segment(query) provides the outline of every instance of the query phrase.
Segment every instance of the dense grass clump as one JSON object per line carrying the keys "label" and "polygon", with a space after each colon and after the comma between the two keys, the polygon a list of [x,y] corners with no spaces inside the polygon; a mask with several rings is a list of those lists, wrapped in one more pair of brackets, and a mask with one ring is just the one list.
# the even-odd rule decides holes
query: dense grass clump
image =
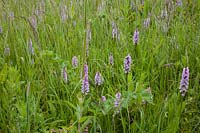
{"label": "dense grass clump", "polygon": [[167,133],[180,132],[200,132],[200,96],[199,92],[200,80],[200,4],[200,0],[79,0],[0,0],[0,107],[0,133],[13,132],[98,132],[106,133],[119,132],[163,132]]}

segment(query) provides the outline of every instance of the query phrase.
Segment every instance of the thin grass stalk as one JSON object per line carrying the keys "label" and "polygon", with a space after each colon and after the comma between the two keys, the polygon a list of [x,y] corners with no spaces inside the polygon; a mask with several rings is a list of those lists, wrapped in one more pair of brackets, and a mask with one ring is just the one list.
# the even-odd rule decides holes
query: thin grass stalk
{"label": "thin grass stalk", "polygon": [[[86,47],[87,43],[86,45],[87,35],[87,9],[86,11],[87,7],[86,9],[87,5],[86,7],[87,1],[88,0],[84,0],[84,28],[85,26],[84,32],[85,36],[84,37],[83,47],[84,47],[83,53],[83,57],[82,70],[82,78],[83,80],[85,75],[84,72],[84,66],[86,62],[86,56],[87,52],[86,49],[87,51]],[[81,125],[78,121],[78,132],[81,133]],[[84,97],[83,99],[85,99],[85,94]]]}
{"label": "thin grass stalk", "polygon": [[29,81],[27,85],[26,96],[26,105],[27,119],[27,132],[29,133],[30,131],[29,117],[29,97],[30,87],[30,83]]}
{"label": "thin grass stalk", "polygon": [[94,85],[96,86],[96,93],[97,97],[100,97],[101,96],[100,92],[99,88],[100,89],[98,85]]}
{"label": "thin grass stalk", "polygon": [[83,54],[83,62],[82,66],[83,64],[82,69],[82,78],[84,78],[84,65],[86,62],[86,53],[87,53],[86,49],[87,51],[86,47],[87,43],[86,45],[87,35],[87,13],[86,8],[87,10],[86,6],[87,8],[86,3],[87,5],[87,0],[84,0],[84,29],[85,27],[84,31],[85,37],[84,35],[83,49],[84,47]]}
{"label": "thin grass stalk", "polygon": [[126,132],[126,128],[125,123],[123,119],[122,112],[120,111],[121,120],[122,124],[123,130],[124,133]]}
{"label": "thin grass stalk", "polygon": [[125,75],[126,85],[126,91],[128,91],[128,74],[130,73],[126,73]]}
{"label": "thin grass stalk", "polygon": [[113,132],[114,133],[115,133],[116,128],[115,127],[115,115],[113,114],[112,122],[113,124],[113,129],[114,127]]}
{"label": "thin grass stalk", "polygon": [[181,124],[181,116],[182,112],[183,108],[182,110],[183,106],[183,102],[185,98],[186,97],[184,97],[179,93],[178,97],[180,98],[180,103],[181,105],[179,115],[180,113],[179,120],[180,129],[182,129]]}

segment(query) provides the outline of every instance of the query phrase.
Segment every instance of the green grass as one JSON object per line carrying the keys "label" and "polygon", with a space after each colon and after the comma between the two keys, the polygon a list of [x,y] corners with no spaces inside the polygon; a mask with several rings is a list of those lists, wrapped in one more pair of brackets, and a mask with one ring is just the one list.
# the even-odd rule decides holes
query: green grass
{"label": "green grass", "polygon": [[[41,1],[31,0],[0,0],[0,27],[2,27],[2,33],[0,33],[0,126],[0,133],[13,132],[50,132],[54,131],[82,132],[88,130],[88,132],[149,132],[155,133],[196,132],[200,132],[200,96],[199,92],[200,74],[200,57],[199,53],[200,49],[200,0],[185,0],[180,7],[176,6],[175,0],[172,0],[172,6],[168,6],[163,0],[145,0],[144,5],[138,0],[132,0],[133,9],[130,4],[131,0],[81,0],[73,1],[45,0]],[[188,66],[190,70],[190,77],[188,93],[185,97],[181,97],[179,90],[181,76],[183,68]],[[86,60],[89,68],[90,92],[86,95],[81,94],[81,74]],[[126,76],[123,69],[123,63],[124,59],[129,53],[132,58],[131,72]],[[97,70],[101,73],[104,79],[103,84],[96,88],[94,78]],[[120,34],[120,40],[112,39],[112,21],[116,24]],[[91,33],[91,40],[89,44],[89,55],[86,57],[86,30],[90,27]],[[122,98],[119,109],[114,107],[115,93],[122,92]],[[136,27],[139,31],[139,43],[135,46],[132,39]],[[77,69],[72,67],[71,60],[73,56],[77,56],[79,61]],[[65,65],[68,77],[68,84],[64,82],[61,72]],[[152,22],[148,28],[144,28],[143,21],[149,16]],[[63,22],[60,15],[62,9],[67,14],[68,18]],[[29,42],[30,38],[33,41],[34,55],[30,53]],[[112,53],[114,58],[114,66],[109,65],[109,54]],[[161,15],[162,10],[167,10],[167,17],[162,18]],[[106,103],[101,101],[101,95],[105,95],[107,99]],[[31,18],[35,19],[37,23],[35,28]],[[147,87],[151,87],[151,94],[146,91]],[[10,52],[5,53],[5,48],[10,48]],[[9,17],[12,11],[15,18]],[[38,9],[41,13],[37,14]]]}

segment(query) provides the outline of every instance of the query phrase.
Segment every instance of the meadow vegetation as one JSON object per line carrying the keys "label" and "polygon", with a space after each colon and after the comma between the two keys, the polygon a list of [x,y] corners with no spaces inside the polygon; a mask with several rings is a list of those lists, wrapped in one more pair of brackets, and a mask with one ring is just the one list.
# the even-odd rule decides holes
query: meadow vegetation
{"label": "meadow vegetation", "polygon": [[155,133],[200,132],[200,72],[200,0],[165,0],[0,0],[0,7],[0,126],[0,133],[31,132],[99,132],[103,133],[140,132]]}

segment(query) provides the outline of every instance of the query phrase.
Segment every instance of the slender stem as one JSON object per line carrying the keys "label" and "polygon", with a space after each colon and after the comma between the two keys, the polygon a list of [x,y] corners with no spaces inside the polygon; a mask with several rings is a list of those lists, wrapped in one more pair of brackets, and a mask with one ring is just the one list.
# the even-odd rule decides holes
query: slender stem
{"label": "slender stem", "polygon": [[126,128],[124,118],[123,120],[122,112],[120,112],[121,119],[123,130],[124,133],[126,132]]}
{"label": "slender stem", "polygon": [[114,84],[114,77],[113,66],[111,66],[111,74],[112,84]]}
{"label": "slender stem", "polygon": [[84,78],[84,65],[86,62],[86,51],[87,53],[86,49],[87,51],[86,47],[87,33],[87,14],[86,9],[87,5],[86,7],[87,1],[88,0],[84,0],[84,19],[85,17],[84,24],[85,27],[84,32],[85,36],[84,37],[83,48],[84,46],[83,57],[83,61],[82,74],[82,78]]}
{"label": "slender stem", "polygon": [[127,115],[128,119],[128,131],[130,132],[131,127],[130,124],[131,120],[130,119],[129,110],[127,106],[127,113],[128,117]]}
{"label": "slender stem", "polygon": [[179,112],[180,116],[179,118],[180,130],[182,128],[181,125],[181,120],[180,122],[182,111],[183,104],[182,106],[183,102],[183,97],[179,94],[180,99],[181,97],[180,101],[181,105],[180,110],[180,114]]}
{"label": "slender stem", "polygon": [[127,72],[125,77],[126,79],[126,91],[128,91],[128,73]]}
{"label": "slender stem", "polygon": [[[83,61],[82,59],[83,63],[82,66],[83,64],[82,69],[82,76],[81,74],[82,78],[83,79],[85,75],[84,74],[84,66],[86,62],[86,45],[87,31],[86,33],[87,25],[87,19],[86,8],[87,0],[84,0],[84,17],[85,19],[84,24],[85,28],[84,31],[85,37],[84,35],[83,49],[84,47],[83,54]],[[78,132],[81,133],[81,125],[78,121]],[[84,97],[83,102],[85,98],[86,97]],[[82,114],[81,115],[82,117]]]}
{"label": "slender stem", "polygon": [[30,132],[29,117],[29,97],[30,87],[30,83],[29,81],[27,85],[26,96],[26,106],[27,120],[27,132]]}
{"label": "slender stem", "polygon": [[115,129],[116,131],[115,126],[115,117],[113,113],[112,123],[113,122],[114,133],[115,133]]}

